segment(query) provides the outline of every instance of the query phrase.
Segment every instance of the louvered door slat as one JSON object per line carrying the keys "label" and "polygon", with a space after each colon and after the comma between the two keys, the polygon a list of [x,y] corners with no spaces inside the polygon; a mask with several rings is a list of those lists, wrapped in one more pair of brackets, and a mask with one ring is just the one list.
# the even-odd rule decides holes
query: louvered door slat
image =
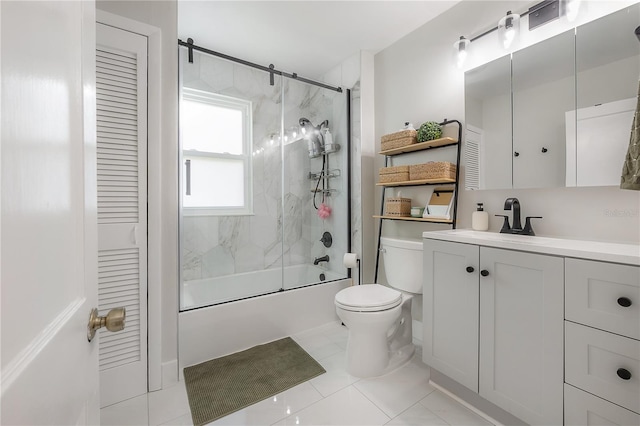
{"label": "louvered door slat", "polygon": [[108,114],[98,114],[97,117],[104,125],[109,125],[110,123],[114,124],[127,125],[135,126],[137,129],[137,124],[135,116],[131,116],[127,117],[128,116],[119,117],[114,115]]}
{"label": "louvered door slat", "polygon": [[96,56],[103,58],[108,58],[119,61],[126,62],[131,64],[135,64],[137,62],[135,54],[120,51],[120,52],[109,51],[107,50],[97,49]]}

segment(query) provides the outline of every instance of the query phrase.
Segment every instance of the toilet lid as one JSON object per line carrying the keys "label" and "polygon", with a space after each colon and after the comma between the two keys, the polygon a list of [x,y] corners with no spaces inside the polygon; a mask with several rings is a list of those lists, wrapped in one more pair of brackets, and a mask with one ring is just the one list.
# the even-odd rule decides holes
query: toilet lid
{"label": "toilet lid", "polygon": [[361,285],[349,287],[338,292],[335,297],[335,301],[336,305],[346,310],[363,312],[380,311],[390,309],[400,304],[402,300],[402,293],[385,286],[374,284]]}

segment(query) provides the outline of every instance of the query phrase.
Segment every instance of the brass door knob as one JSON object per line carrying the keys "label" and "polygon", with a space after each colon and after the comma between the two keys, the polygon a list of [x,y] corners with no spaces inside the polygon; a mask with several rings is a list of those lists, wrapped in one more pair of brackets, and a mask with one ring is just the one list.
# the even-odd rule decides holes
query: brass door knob
{"label": "brass door knob", "polygon": [[99,316],[97,307],[91,310],[91,311],[87,328],[87,336],[89,343],[95,337],[96,331],[102,327],[106,327],[109,331],[113,332],[122,331],[125,327],[126,311],[124,307],[116,308],[110,310],[106,316]]}

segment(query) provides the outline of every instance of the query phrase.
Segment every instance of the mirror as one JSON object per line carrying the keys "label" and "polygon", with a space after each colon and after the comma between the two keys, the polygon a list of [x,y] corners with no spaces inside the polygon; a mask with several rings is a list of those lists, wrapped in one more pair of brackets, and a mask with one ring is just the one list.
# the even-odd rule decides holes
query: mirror
{"label": "mirror", "polygon": [[575,84],[574,31],[572,30],[543,41],[530,47],[513,53],[512,60],[513,132],[513,188],[532,188],[565,186],[565,112],[575,109]]}
{"label": "mirror", "polygon": [[567,133],[567,165],[566,186],[590,186],[619,185],[623,161],[628,148],[631,125],[637,102],[638,78],[640,74],[640,42],[634,34],[635,29],[640,23],[640,5],[638,4],[576,28],[576,64],[577,110],[574,118],[577,120],[575,130]]}
{"label": "mirror", "polygon": [[465,73],[465,91],[466,139],[465,143],[466,189],[541,188],[568,186],[593,186],[618,185],[623,162],[629,140],[630,127],[635,109],[640,71],[640,43],[633,32],[640,23],[640,4],[636,4],[503,57]]}
{"label": "mirror", "polygon": [[[465,180],[467,189],[495,189],[512,187],[512,158],[511,151],[512,139],[511,116],[511,61],[509,56],[505,56],[482,66],[470,71],[465,74],[465,115],[467,132],[466,137],[466,157],[467,171]],[[471,152],[475,153],[475,167],[471,167]],[[470,149],[473,144],[474,148]]]}

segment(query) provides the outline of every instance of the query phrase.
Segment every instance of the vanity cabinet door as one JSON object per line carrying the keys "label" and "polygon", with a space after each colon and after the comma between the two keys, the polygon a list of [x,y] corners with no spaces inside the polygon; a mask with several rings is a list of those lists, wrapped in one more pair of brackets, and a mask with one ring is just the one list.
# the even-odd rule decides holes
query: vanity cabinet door
{"label": "vanity cabinet door", "polygon": [[564,268],[563,258],[483,247],[480,251],[481,266],[480,287],[480,342],[479,373],[480,395],[531,425],[563,424],[563,291]]}
{"label": "vanity cabinet door", "polygon": [[424,332],[423,361],[432,367],[474,391],[478,393],[478,328],[479,306],[479,246],[425,239],[424,244],[423,328]]}

